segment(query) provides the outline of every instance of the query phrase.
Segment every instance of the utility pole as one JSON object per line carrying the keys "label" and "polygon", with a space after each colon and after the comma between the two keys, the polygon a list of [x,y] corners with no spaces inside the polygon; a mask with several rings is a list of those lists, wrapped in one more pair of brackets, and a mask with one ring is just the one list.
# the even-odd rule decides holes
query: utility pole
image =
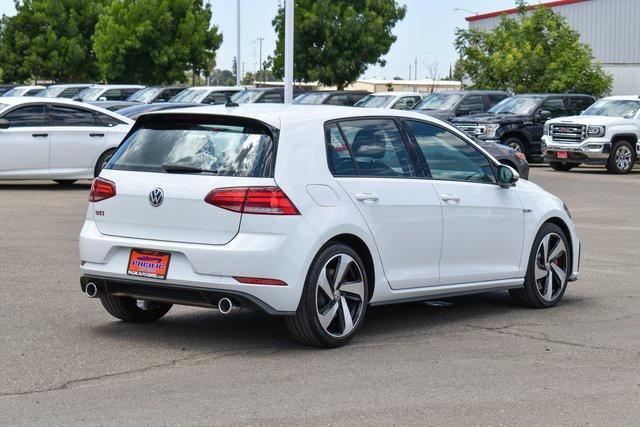
{"label": "utility pole", "polygon": [[415,57],[414,66],[414,80],[417,80],[417,68],[418,62],[417,57]]}
{"label": "utility pole", "polygon": [[241,65],[241,29],[240,8],[240,4],[241,4],[240,0],[237,0],[237,39],[236,72],[236,86],[241,86],[241,69],[240,71]]}
{"label": "utility pole", "polygon": [[264,85],[264,76],[262,60],[262,44],[264,40],[264,38],[262,37],[258,37],[259,47],[259,64],[260,80]]}
{"label": "utility pole", "polygon": [[409,80],[411,80],[412,76],[412,66],[413,65],[409,64]]}
{"label": "utility pole", "polygon": [[285,0],[285,41],[284,45],[285,49],[284,72],[284,104],[291,104],[293,100],[293,79],[294,57],[294,0]]}

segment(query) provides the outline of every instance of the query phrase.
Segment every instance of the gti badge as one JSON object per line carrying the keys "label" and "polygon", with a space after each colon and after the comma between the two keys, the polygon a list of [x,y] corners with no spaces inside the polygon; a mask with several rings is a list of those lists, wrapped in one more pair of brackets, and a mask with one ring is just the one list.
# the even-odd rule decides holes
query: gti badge
{"label": "gti badge", "polygon": [[149,195],[148,200],[149,198],[149,203],[154,207],[159,207],[163,202],[164,198],[164,194],[162,189],[160,188],[156,188],[150,192]]}

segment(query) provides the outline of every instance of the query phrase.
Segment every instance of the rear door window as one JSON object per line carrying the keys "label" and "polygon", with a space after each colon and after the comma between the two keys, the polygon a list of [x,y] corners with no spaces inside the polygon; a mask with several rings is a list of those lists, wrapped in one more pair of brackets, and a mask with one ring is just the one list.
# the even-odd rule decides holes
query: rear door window
{"label": "rear door window", "polygon": [[492,107],[508,97],[507,95],[499,94],[489,94],[488,97],[489,103],[489,107]]}
{"label": "rear door window", "polygon": [[53,105],[49,107],[49,111],[51,122],[53,126],[95,126],[95,121],[94,114],[90,111],[64,106]]}
{"label": "rear door window", "polygon": [[340,122],[339,126],[345,138],[355,162],[357,172],[360,176],[381,177],[415,177],[415,173],[407,147],[393,119],[365,119],[363,120],[352,120]]}
{"label": "rear door window", "polygon": [[549,111],[553,118],[566,116],[569,114],[565,106],[563,98],[551,98],[544,102],[540,108],[540,110]]}
{"label": "rear door window", "polygon": [[568,100],[569,106],[571,110],[571,114],[577,115],[581,114],[581,112],[585,110],[595,102],[592,98],[584,97],[569,97]]}
{"label": "rear door window", "polygon": [[208,116],[204,117],[191,116],[187,117],[164,115],[140,122],[114,155],[106,168],[122,170],[198,174],[245,177],[272,177],[275,146],[271,132],[265,126],[257,121]]}
{"label": "rear door window", "polygon": [[353,176],[357,174],[355,163],[350,153],[349,148],[342,136],[337,124],[333,123],[325,127],[325,136],[327,155],[328,165],[331,172],[334,176]]}
{"label": "rear door window", "polygon": [[464,99],[460,104],[458,108],[458,112],[462,115],[468,115],[480,113],[485,112],[485,108],[484,101],[483,97],[478,95],[471,95]]}
{"label": "rear door window", "polygon": [[328,105],[336,105],[343,106],[348,105],[348,98],[347,94],[336,94],[330,96],[326,103]]}

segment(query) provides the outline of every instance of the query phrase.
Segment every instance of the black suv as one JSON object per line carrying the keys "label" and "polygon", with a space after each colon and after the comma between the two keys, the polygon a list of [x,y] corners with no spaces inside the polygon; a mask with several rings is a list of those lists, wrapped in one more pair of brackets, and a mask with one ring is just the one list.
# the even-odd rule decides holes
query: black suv
{"label": "black suv", "polygon": [[524,153],[529,161],[542,161],[541,139],[543,135],[544,125],[547,120],[558,117],[577,115],[594,103],[596,99],[590,95],[574,94],[521,94],[506,99],[497,104],[486,113],[454,118],[452,124],[471,136],[484,140],[503,144]]}
{"label": "black suv", "polygon": [[312,105],[320,105],[322,104],[327,105],[352,106],[370,93],[366,91],[337,91],[318,91],[306,93],[296,97],[293,103],[295,104]]}
{"label": "black suv", "polygon": [[447,121],[450,121],[457,117],[467,116],[484,113],[497,104],[511,95],[507,92],[497,91],[453,91],[449,92],[438,92],[432,93],[423,98],[413,109],[417,112],[421,113]]}

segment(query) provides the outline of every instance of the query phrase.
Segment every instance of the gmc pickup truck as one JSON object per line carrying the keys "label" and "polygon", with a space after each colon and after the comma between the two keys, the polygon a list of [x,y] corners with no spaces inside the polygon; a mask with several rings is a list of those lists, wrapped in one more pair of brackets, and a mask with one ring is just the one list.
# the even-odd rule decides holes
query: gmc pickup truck
{"label": "gmc pickup truck", "polygon": [[610,173],[621,174],[630,173],[640,154],[640,98],[636,96],[615,96],[601,99],[584,111],[581,115],[554,119],[547,121],[544,128],[543,147],[544,158],[554,170],[567,171],[581,164],[591,164],[604,165]]}

